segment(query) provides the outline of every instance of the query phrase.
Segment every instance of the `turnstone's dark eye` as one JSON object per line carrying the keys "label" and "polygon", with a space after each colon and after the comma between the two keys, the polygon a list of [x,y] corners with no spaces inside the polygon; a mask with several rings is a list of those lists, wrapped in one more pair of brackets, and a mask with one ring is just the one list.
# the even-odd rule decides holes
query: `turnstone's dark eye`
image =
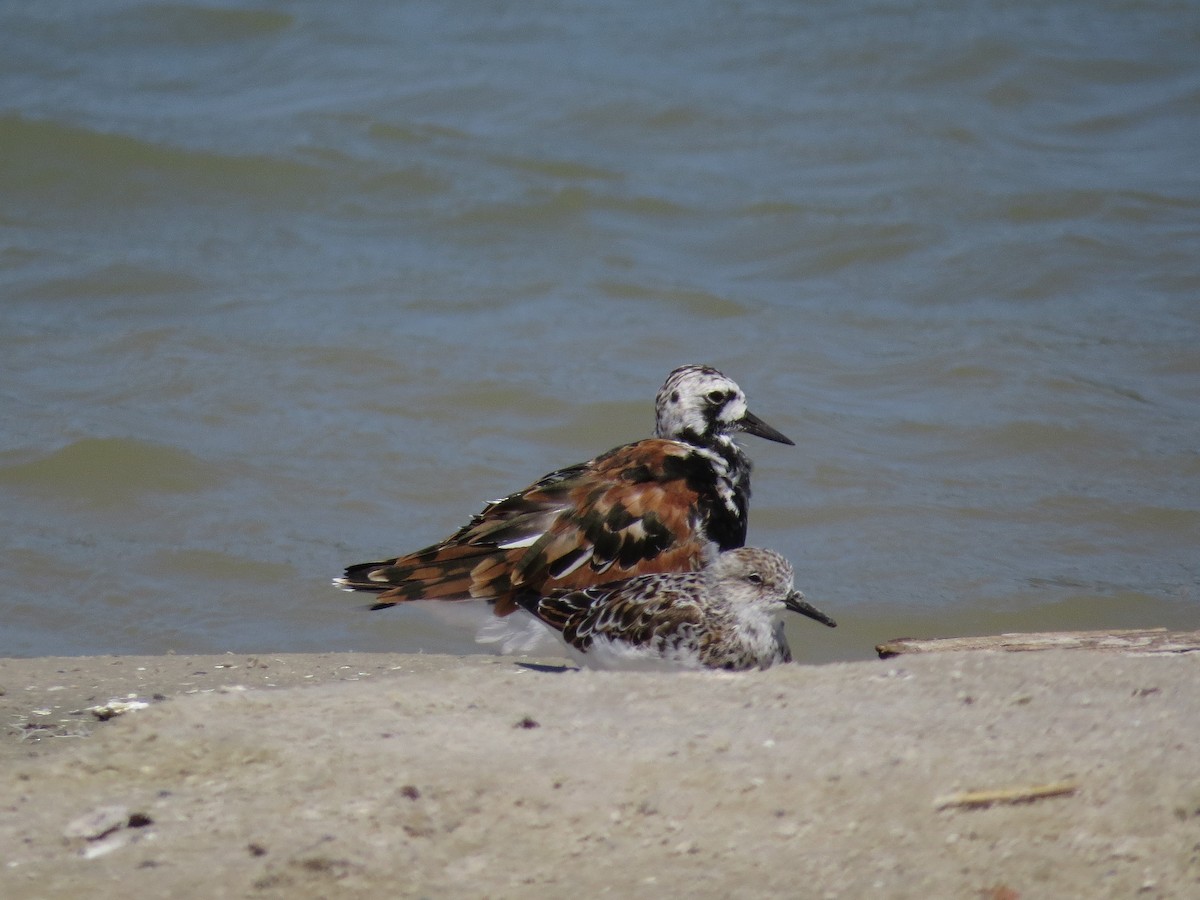
{"label": "turnstone's dark eye", "polygon": [[680,395],[678,391],[674,391],[671,395],[671,402],[678,403],[680,399]]}
{"label": "turnstone's dark eye", "polygon": [[763,580],[760,574],[756,573],[751,573],[747,576],[747,580],[752,584],[758,585],[762,583]]}
{"label": "turnstone's dark eye", "polygon": [[710,401],[714,403],[721,403],[727,396],[721,391],[715,390],[710,392],[707,396]]}

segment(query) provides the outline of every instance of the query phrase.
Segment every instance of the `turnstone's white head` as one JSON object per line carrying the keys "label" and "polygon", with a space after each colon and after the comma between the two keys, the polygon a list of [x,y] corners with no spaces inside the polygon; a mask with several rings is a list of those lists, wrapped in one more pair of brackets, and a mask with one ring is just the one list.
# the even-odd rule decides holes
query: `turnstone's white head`
{"label": "turnstone's white head", "polygon": [[700,365],[686,365],[672,371],[656,397],[656,437],[699,445],[711,444],[720,440],[729,440],[734,433],[743,432],[788,445],[795,443],[748,410],[744,393],[737,383],[713,367]]}

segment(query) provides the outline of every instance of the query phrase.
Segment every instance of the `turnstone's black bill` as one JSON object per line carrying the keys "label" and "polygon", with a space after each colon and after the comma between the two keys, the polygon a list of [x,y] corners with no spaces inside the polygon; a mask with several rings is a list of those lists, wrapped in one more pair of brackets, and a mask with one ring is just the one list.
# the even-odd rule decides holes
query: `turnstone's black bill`
{"label": "turnstone's black bill", "polygon": [[556,589],[577,589],[647,573],[694,571],[714,552],[743,546],[746,538],[751,462],[734,438],[741,432],[788,444],[794,442],[747,410],[745,395],[735,382],[709,366],[687,365],[673,370],[656,396],[656,437],[618,447],[590,461],[553,472],[521,491],[491,503],[454,534],[433,546],[393,559],[350,566],[334,583],[343,589],[379,592],[374,610],[417,599],[481,599],[493,603],[498,616],[514,611],[518,594],[545,595]]}
{"label": "turnstone's black bill", "polygon": [[747,411],[739,423],[741,431],[769,440],[789,445],[794,445],[793,441],[761,420],[754,414]]}
{"label": "turnstone's black bill", "polygon": [[[520,595],[519,604],[560,637],[572,659],[590,667],[612,669],[665,668],[741,670],[763,668],[792,659],[780,618],[785,610],[796,611],[834,628],[837,623],[807,602],[793,587],[792,565],[774,551],[746,547],[721,553],[705,568],[695,572],[650,574],[580,590],[558,590],[546,597]],[[517,643],[527,643],[518,615],[501,621],[517,635]],[[507,642],[507,636],[493,629],[481,640]]]}

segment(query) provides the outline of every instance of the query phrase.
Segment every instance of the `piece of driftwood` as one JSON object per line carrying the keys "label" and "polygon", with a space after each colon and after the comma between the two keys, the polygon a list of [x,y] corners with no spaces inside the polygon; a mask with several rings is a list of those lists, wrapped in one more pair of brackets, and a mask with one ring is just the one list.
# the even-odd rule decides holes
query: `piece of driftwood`
{"label": "piece of driftwood", "polygon": [[1000,803],[1010,804],[1031,802],[1035,800],[1051,797],[1070,795],[1078,790],[1078,783],[1072,781],[963,792],[936,798],[934,804],[937,810],[953,807],[968,808],[981,808]]}
{"label": "piece of driftwood", "polygon": [[904,654],[976,650],[1012,652],[1059,649],[1090,649],[1138,655],[1174,654],[1200,651],[1200,631],[1182,632],[1169,632],[1164,628],[1132,630],[1058,632],[1036,633],[1012,633],[988,636],[930,639],[899,638],[877,645],[876,650],[880,658],[884,659]]}

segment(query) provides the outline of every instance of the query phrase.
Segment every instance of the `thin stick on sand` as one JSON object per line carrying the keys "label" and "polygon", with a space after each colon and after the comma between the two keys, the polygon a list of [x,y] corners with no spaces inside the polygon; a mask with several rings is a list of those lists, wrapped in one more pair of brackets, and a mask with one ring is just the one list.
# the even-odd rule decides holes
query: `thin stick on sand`
{"label": "thin stick on sand", "polygon": [[939,810],[953,807],[970,809],[987,807],[997,803],[1012,804],[1029,802],[1050,797],[1069,795],[1075,793],[1080,785],[1070,780],[1046,784],[962,792],[942,796],[934,799],[934,807]]}

